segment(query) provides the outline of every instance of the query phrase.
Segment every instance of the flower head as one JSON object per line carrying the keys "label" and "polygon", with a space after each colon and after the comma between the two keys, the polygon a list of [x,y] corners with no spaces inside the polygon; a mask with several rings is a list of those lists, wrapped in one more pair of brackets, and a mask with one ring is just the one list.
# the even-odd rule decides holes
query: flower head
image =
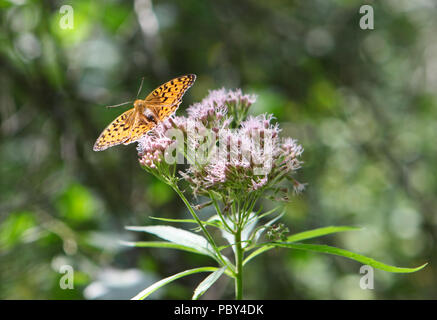
{"label": "flower head", "polygon": [[[151,169],[155,169],[163,163],[167,151],[176,141],[167,133],[172,129],[178,129],[183,132],[179,136],[183,141],[183,154],[188,163],[188,168],[184,171],[180,171],[181,176],[188,182],[195,194],[207,194],[211,191],[224,192],[241,191],[248,194],[252,192],[260,192],[269,188],[298,169],[301,163],[299,159],[303,151],[302,147],[292,138],[280,138],[281,129],[272,114],[263,114],[256,116],[247,116],[248,108],[257,100],[255,95],[244,95],[240,89],[232,90],[219,89],[211,91],[201,102],[194,104],[187,109],[188,116],[172,117],[160,124],[148,135],[139,140],[138,149],[141,164]],[[294,185],[295,189],[302,190],[301,186]]]}

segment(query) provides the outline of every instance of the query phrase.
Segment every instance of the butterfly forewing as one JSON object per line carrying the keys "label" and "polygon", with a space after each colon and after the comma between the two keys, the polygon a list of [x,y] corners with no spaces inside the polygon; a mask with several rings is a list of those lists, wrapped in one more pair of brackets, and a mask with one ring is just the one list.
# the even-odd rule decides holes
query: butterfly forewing
{"label": "butterfly forewing", "polygon": [[171,106],[180,103],[182,97],[187,90],[187,89],[191,87],[197,77],[193,74],[188,74],[190,75],[181,76],[173,79],[163,84],[154,90],[146,97],[145,102],[148,106]]}
{"label": "butterfly forewing", "polygon": [[95,151],[101,151],[115,145],[120,144],[124,142],[129,139],[130,135],[135,119],[135,109],[132,108],[122,114],[118,117],[105,128],[95,143],[93,149]]}

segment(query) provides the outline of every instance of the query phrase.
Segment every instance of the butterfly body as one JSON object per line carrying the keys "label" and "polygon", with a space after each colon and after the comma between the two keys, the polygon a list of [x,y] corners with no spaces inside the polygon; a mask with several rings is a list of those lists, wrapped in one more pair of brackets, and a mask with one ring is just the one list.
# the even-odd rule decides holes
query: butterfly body
{"label": "butterfly body", "polygon": [[133,108],[123,113],[107,126],[96,141],[93,148],[94,151],[101,151],[115,145],[122,144],[126,145],[136,141],[145,135],[150,131],[159,123],[165,120],[176,111],[182,100],[183,95],[194,82],[196,78],[195,74],[190,74],[173,79],[160,86],[153,91],[143,100],[139,99],[135,100]]}

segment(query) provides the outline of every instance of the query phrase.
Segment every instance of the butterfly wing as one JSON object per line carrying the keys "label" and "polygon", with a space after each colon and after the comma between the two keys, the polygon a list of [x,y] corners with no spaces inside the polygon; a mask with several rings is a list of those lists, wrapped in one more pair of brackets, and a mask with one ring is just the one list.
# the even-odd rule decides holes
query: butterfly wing
{"label": "butterfly wing", "polygon": [[101,151],[106,149],[112,146],[120,144],[124,142],[130,138],[131,133],[136,117],[136,112],[134,108],[132,108],[119,116],[104,129],[99,137],[96,141],[93,148],[94,151]]}
{"label": "butterfly wing", "polygon": [[137,115],[133,125],[132,128],[129,138],[122,143],[126,145],[134,142],[141,138],[141,137],[145,135],[157,125],[153,122],[148,120],[144,117]]}
{"label": "butterfly wing", "polygon": [[154,90],[146,97],[145,102],[148,108],[152,109],[153,112],[158,115],[160,121],[174,113],[178,107],[182,100],[182,97],[187,90],[191,87],[196,79],[196,75],[192,74],[188,74],[190,75],[181,76],[173,79],[163,84]]}

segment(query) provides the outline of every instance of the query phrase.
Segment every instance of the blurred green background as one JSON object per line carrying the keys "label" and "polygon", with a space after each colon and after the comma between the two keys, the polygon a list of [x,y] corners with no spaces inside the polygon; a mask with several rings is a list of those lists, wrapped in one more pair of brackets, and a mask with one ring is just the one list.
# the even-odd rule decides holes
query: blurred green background
{"label": "blurred green background", "polygon": [[[103,106],[121,103],[135,97],[141,78],[145,77],[142,98],[152,89],[175,76],[194,72],[199,78],[185,97],[179,115],[192,103],[201,100],[211,89],[240,87],[247,93],[256,93],[259,98],[251,113],[272,112],[282,124],[283,135],[297,138],[305,149],[303,156],[304,164],[297,179],[308,184],[305,192],[292,200],[283,219],[293,233],[330,225],[352,225],[366,227],[360,231],[322,238],[318,242],[349,249],[397,266],[414,267],[426,262],[431,264],[416,274],[393,274],[375,270],[375,290],[361,290],[358,263],[338,257],[274,249],[246,266],[245,298],[257,299],[437,299],[436,249],[437,225],[437,128],[437,40],[436,2],[432,1],[273,0],[211,1],[190,0],[178,1],[62,1],[0,0],[0,299],[77,299],[130,298],[153,281],[190,268],[214,264],[208,258],[171,250],[120,247],[118,240],[150,239],[144,235],[126,231],[123,226],[155,224],[148,216],[179,218],[189,216],[182,203],[169,188],[140,169],[134,145],[113,147],[103,152],[92,152],[92,146],[102,129],[127,107],[107,109]],[[156,294],[155,299],[189,299],[194,288],[206,275],[201,274],[176,281]],[[216,283],[204,298],[233,298],[232,282],[224,280]],[[374,9],[374,30],[361,30],[359,7],[370,3]],[[74,290],[62,290],[59,286],[61,265],[71,265],[74,269]],[[74,29],[60,29],[60,7],[65,4],[73,5]]]}

